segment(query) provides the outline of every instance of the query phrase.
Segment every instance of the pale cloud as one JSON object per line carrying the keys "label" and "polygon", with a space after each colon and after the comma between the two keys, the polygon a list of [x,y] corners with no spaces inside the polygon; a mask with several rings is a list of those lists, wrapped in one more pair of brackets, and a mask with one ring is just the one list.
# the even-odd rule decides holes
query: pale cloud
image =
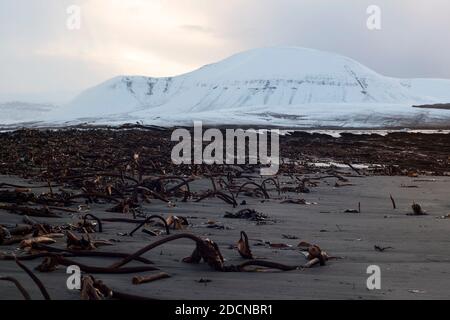
{"label": "pale cloud", "polygon": [[[296,45],[337,52],[349,56],[386,75],[402,77],[450,77],[450,44],[446,41],[450,23],[447,14],[450,10],[450,4],[447,0],[411,1],[393,0],[226,0],[32,0],[0,0],[0,95],[23,95],[27,93],[70,92],[74,94],[85,88],[117,75],[124,74],[155,76],[168,76],[188,72],[203,65],[217,61],[237,52],[256,47],[279,45]],[[366,7],[372,4],[378,4],[382,10],[382,31],[370,32],[366,27]],[[71,31],[66,28],[67,8],[71,4],[79,5],[82,10],[81,30]]]}
{"label": "pale cloud", "polygon": [[207,51],[220,44],[220,40],[212,35],[196,32],[190,28],[179,28],[179,24],[197,22],[205,19],[195,12],[184,11],[180,13],[167,5],[163,5],[163,0],[151,0],[147,1],[137,0],[128,1],[108,0],[92,0],[81,4],[83,21],[82,28],[78,31],[66,32],[66,36],[47,44],[35,51],[39,55],[58,56],[110,65],[115,72],[133,74],[147,74],[153,76],[161,76],[174,75],[189,71],[198,66],[200,61],[196,62],[189,58],[192,48],[200,48]]}

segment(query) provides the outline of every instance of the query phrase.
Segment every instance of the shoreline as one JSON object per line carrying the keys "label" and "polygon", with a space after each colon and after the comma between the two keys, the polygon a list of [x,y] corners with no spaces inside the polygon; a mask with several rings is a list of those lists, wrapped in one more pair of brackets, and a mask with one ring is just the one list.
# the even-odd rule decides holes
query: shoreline
{"label": "shoreline", "polygon": [[[241,129],[245,130],[250,129],[260,130],[269,129],[277,129],[281,131],[305,132],[309,133],[324,132],[344,132],[348,133],[357,132],[369,133],[386,132],[437,133],[450,134],[450,125],[446,125],[442,126],[438,125],[419,126],[403,127],[405,126],[382,127],[350,127],[328,126],[303,127],[287,126],[237,125],[203,125],[203,126],[204,129],[215,128],[223,130],[228,129]],[[165,126],[133,124],[111,125],[86,125],[80,124],[78,125],[56,126],[18,126],[14,125],[6,126],[0,126],[0,133],[5,132],[11,132],[23,130],[36,130],[40,131],[49,130],[61,131],[72,130],[129,130],[138,129],[154,131],[160,131],[173,130],[179,128],[192,129],[194,126],[185,126],[179,125]]]}
{"label": "shoreline", "polygon": [[[320,246],[330,254],[343,258],[327,262],[326,266],[298,271],[288,271],[223,273],[212,270],[204,263],[190,265],[180,261],[190,255],[194,247],[192,242],[183,240],[172,242],[144,255],[163,271],[169,274],[170,278],[138,286],[130,284],[133,276],[155,274],[151,272],[121,275],[92,274],[110,287],[122,292],[151,298],[184,300],[189,299],[207,300],[212,299],[276,299],[449,299],[449,271],[447,267],[450,250],[446,244],[450,220],[439,218],[449,211],[446,193],[450,185],[450,177],[434,177],[435,181],[414,181],[422,178],[394,177],[367,177],[363,178],[348,178],[353,185],[338,188],[334,187],[335,178],[325,179],[309,193],[300,195],[308,204],[282,204],[284,198],[297,199],[296,194],[284,193],[279,198],[273,189],[269,200],[243,196],[247,204],[234,209],[216,198],[199,203],[191,202],[176,202],[170,207],[159,200],[143,206],[146,214],[177,215],[190,221],[186,229],[171,233],[191,233],[204,238],[209,238],[217,243],[228,265],[245,262],[234,247],[242,229],[247,232],[252,253],[260,259],[288,264],[303,264],[306,260],[296,246],[301,241],[310,241]],[[100,248],[94,251],[132,252],[165,236],[151,236],[139,231],[132,237],[122,235],[135,227],[132,223],[105,223],[103,233],[91,233],[92,239],[114,240],[114,245]],[[79,292],[68,290],[65,285],[68,276],[61,265],[56,271],[49,273],[34,271],[43,282],[54,299],[79,300]],[[250,208],[265,213],[276,222],[260,225],[252,221],[224,218],[225,212],[235,212],[244,208]],[[33,297],[39,297],[38,291],[25,274],[11,261],[0,261],[0,273],[14,276],[25,285]],[[367,269],[371,264],[380,266],[382,274],[382,289],[371,291],[366,289]],[[91,204],[89,212],[103,219],[125,217],[120,213],[108,213],[104,211],[110,204]],[[53,224],[74,223],[78,216],[61,212],[62,219],[34,218],[39,221]],[[109,265],[118,259],[87,258],[72,258],[86,264],[100,266]],[[420,203],[429,215],[416,217],[407,216],[413,201]],[[13,286],[2,283],[2,298],[15,299],[20,297]],[[0,211],[3,223],[12,224],[23,223],[21,216]],[[196,182],[194,189],[208,187],[209,181],[205,179]],[[346,209],[354,208],[361,202],[361,213],[345,213]],[[23,261],[30,268],[36,267],[43,260]],[[389,198],[390,193],[394,195],[398,208],[393,210]],[[16,178],[3,176],[2,180],[24,183]],[[0,251],[15,251],[15,246],[2,246]],[[64,238],[52,246],[64,249]],[[393,247],[382,252],[373,249],[375,245],[382,247]],[[273,247],[267,243],[290,245],[285,248]],[[161,230],[157,225],[149,224],[147,230]],[[404,188],[400,186],[415,183],[419,188]],[[284,235],[298,238],[287,240]],[[210,281],[201,284],[201,279]],[[140,266],[137,262],[130,266]]]}
{"label": "shoreline", "polygon": [[[52,251],[74,248],[69,257],[74,263],[91,267],[84,275],[90,274],[115,290],[142,297],[164,299],[239,299],[449,299],[449,255],[450,205],[447,198],[450,185],[450,135],[393,133],[386,136],[345,134],[338,138],[326,135],[297,132],[280,137],[281,156],[285,159],[277,176],[267,180],[256,174],[258,168],[250,165],[188,165],[174,166],[170,159],[172,147],[168,130],[82,130],[52,131],[26,130],[0,134],[0,223],[5,239],[18,226],[25,227],[25,234],[14,235],[16,242],[0,246],[0,273],[17,278],[36,299],[40,297],[38,290],[23,271],[11,260],[1,260],[15,253],[41,279],[54,299],[80,300],[80,292],[67,289],[66,265],[61,264],[51,272],[40,272],[33,269],[44,262],[42,255],[33,259],[30,253],[45,255],[48,248],[20,248],[20,242],[36,236],[58,235],[49,245]],[[107,268],[147,245],[169,237],[161,221],[171,225],[170,235],[187,234],[214,241],[224,259],[223,266],[242,272],[219,272],[206,263],[187,263],[182,260],[191,255],[195,247],[193,240],[179,239],[142,254],[154,264],[147,265],[141,261],[131,261],[126,267],[155,267],[160,270],[119,274],[98,274],[94,267]],[[241,264],[252,260],[242,258],[236,247],[242,231],[246,232],[253,258],[258,261],[277,263],[300,270],[282,271],[259,267],[250,272],[239,269]],[[322,266],[304,267],[309,262],[299,245],[301,240],[316,245],[328,255],[340,259],[330,259]],[[381,290],[369,291],[366,286],[367,268],[372,265],[381,267]],[[146,284],[132,285],[133,276],[151,275],[165,271],[170,277]],[[20,299],[17,289],[10,283],[2,283],[2,299]],[[131,236],[130,232],[155,213],[162,217],[149,222]],[[101,253],[122,253],[122,257],[86,257],[85,255]],[[94,219],[86,219],[86,213],[102,220],[102,231]],[[23,217],[30,214],[35,223]],[[420,210],[414,209],[413,204],[420,205]],[[412,215],[415,211],[427,215]]]}

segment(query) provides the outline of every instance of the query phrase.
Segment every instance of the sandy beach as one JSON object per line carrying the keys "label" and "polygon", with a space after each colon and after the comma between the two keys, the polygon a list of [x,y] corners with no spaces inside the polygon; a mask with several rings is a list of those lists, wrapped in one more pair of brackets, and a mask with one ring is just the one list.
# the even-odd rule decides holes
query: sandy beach
{"label": "sandy beach", "polygon": [[[180,261],[194,250],[193,241],[179,240],[168,243],[143,256],[172,277],[139,286],[131,284],[134,274],[116,275],[101,274],[93,276],[102,280],[112,288],[131,294],[160,299],[429,299],[449,299],[450,252],[449,241],[450,219],[440,218],[450,213],[448,194],[450,187],[450,177],[399,177],[379,176],[359,177],[351,176],[345,186],[336,187],[337,178],[317,179],[317,186],[310,188],[310,193],[299,194],[290,192],[277,193],[275,189],[269,189],[271,198],[265,199],[240,195],[238,200],[247,203],[234,208],[216,197],[200,202],[174,202],[174,206],[157,200],[143,206],[143,212],[167,217],[171,215],[186,217],[190,225],[184,230],[176,230],[171,233],[192,233],[203,238],[209,238],[217,243],[228,265],[235,265],[244,262],[234,247],[242,230],[247,233],[252,252],[256,258],[293,265],[305,264],[306,259],[296,246],[302,240],[317,244],[329,254],[342,259],[328,261],[326,265],[303,270],[258,272],[216,272],[205,263],[189,264]],[[132,237],[121,235],[134,229],[136,224],[103,222],[103,233],[90,234],[95,239],[112,240],[114,245],[97,249],[102,250],[131,253],[164,236],[153,237],[139,230]],[[67,275],[64,267],[60,266],[57,271],[46,273],[36,272],[54,299],[80,299],[80,292],[68,290],[66,286]],[[16,277],[36,300],[41,298],[39,291],[26,274],[12,261],[0,261],[0,274]],[[223,218],[226,212],[236,212],[244,208],[251,208],[267,215],[271,221],[261,225],[249,220]],[[366,270],[369,265],[378,265],[381,269],[381,290],[368,290],[366,286]],[[101,218],[123,218],[125,214],[104,212],[108,204],[91,204],[89,212]],[[34,218],[39,221],[51,224],[74,223],[81,214],[61,213],[61,219]],[[20,295],[12,284],[4,282],[1,286],[1,299],[21,299]],[[73,258],[88,265],[107,266],[118,260],[106,258]],[[22,224],[22,216],[1,211],[1,224]],[[420,204],[428,216],[409,216],[413,201]],[[192,183],[192,187],[199,190],[211,187],[208,179],[201,179]],[[0,176],[2,183],[28,183],[11,176]],[[0,247],[1,251],[21,254],[16,245]],[[306,199],[306,204],[281,203],[286,199]],[[36,267],[43,259],[23,262],[30,268]],[[282,176],[280,184],[288,186],[291,178]],[[64,248],[65,240],[60,238],[54,246]],[[360,202],[361,213],[347,213],[347,209],[358,209]],[[269,244],[288,244],[287,248],[274,248]],[[397,209],[393,209],[389,194],[395,199]],[[375,244],[381,248],[392,247],[381,252],[374,249]],[[143,272],[146,275],[161,272]],[[309,176],[320,178],[320,174]],[[156,225],[148,229],[159,229]],[[138,261],[129,265],[139,265]]]}

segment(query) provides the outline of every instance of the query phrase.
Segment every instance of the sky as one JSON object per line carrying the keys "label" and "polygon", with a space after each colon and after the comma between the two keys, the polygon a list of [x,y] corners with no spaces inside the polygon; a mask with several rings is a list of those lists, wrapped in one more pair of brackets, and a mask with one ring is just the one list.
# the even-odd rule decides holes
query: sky
{"label": "sky", "polygon": [[[450,1],[446,0],[267,0],[9,0],[0,0],[0,101],[15,100],[34,102],[64,103],[83,90],[118,75],[171,76],[191,71],[204,65],[218,61],[240,51],[259,47],[278,46],[302,46],[339,53],[350,57],[384,75],[405,78],[417,77],[450,78],[450,18]],[[377,5],[381,10],[381,30],[368,30],[366,23],[369,16],[366,11],[370,5]],[[73,5],[80,7],[80,29],[69,29],[67,24],[74,14],[66,11]]]}

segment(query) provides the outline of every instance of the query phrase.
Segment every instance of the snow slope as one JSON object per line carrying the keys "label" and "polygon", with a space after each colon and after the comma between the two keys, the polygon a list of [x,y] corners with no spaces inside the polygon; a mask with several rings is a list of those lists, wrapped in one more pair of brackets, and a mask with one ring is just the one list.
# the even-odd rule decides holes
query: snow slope
{"label": "snow slope", "polygon": [[299,126],[370,126],[403,125],[450,120],[450,111],[411,108],[411,105],[450,102],[450,80],[430,79],[398,79],[384,76],[347,57],[327,52],[297,47],[277,47],[251,50],[237,54],[217,63],[205,66],[195,71],[175,77],[157,78],[138,76],[119,76],[85,91],[58,112],[51,113],[45,122],[60,123],[64,121],[71,123],[83,122],[113,124],[138,121],[150,124],[166,125],[189,123],[193,120],[202,120],[216,124],[226,123],[247,124],[269,124]]}
{"label": "snow slope", "polygon": [[56,111],[57,107],[52,105],[46,104],[42,104],[32,103],[17,101],[8,102],[0,103],[0,124],[10,124],[23,123],[27,122],[32,123],[38,121],[50,113]]}

